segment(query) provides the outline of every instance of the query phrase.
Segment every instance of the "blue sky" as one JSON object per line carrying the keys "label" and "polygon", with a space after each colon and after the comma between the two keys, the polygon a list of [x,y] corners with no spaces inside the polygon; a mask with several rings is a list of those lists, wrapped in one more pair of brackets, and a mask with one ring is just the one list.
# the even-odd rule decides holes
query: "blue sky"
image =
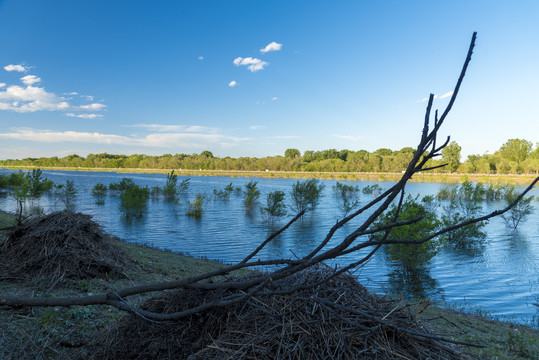
{"label": "blue sky", "polygon": [[167,1],[144,1],[0,0],[0,159],[96,153],[138,154],[195,153],[210,149],[216,156],[263,156],[283,154],[287,148],[298,148],[301,152],[329,148],[373,151],[382,147],[395,150],[418,144],[428,93],[437,94],[436,107],[443,108],[459,74],[473,31],[479,31],[476,48],[457,102],[442,131],[462,146],[463,155],[493,153],[509,138],[522,138],[539,143],[539,20],[539,1]]}

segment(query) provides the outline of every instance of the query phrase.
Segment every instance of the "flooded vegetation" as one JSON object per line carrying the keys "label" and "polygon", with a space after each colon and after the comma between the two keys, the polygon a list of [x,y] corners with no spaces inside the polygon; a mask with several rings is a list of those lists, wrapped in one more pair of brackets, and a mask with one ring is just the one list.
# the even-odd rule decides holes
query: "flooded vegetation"
{"label": "flooded vegetation", "polygon": [[[299,181],[290,179],[210,177],[189,177],[155,174],[120,174],[116,173],[43,171],[40,177],[55,184],[70,184],[70,207],[90,215],[111,234],[132,242],[230,263],[245,257],[259,242],[288,221],[300,207],[311,206],[308,201],[294,202],[294,190]],[[376,255],[356,274],[367,287],[381,293],[389,293],[412,298],[427,297],[435,301],[466,305],[521,323],[537,326],[539,281],[536,277],[539,267],[539,215],[537,198],[530,198],[525,208],[515,208],[516,213],[452,234],[452,238],[437,239],[426,249],[410,249],[410,254],[398,249],[398,245],[388,246]],[[273,241],[258,256],[262,259],[299,257],[313,250],[330,227],[345,215],[344,211],[368,202],[392,183],[354,182],[319,180],[309,186],[320,192],[315,208]],[[408,185],[408,216],[415,216],[419,213],[432,214],[428,228],[435,229],[439,222],[449,224],[471,214],[483,214],[506,206],[501,185],[482,185],[467,183],[458,186],[432,183],[413,183]],[[25,211],[49,212],[67,207],[52,190],[25,203]],[[6,211],[17,212],[18,199],[7,190],[0,199],[0,206]],[[346,226],[342,233],[348,232],[370,214],[365,214]],[[354,254],[340,260],[339,267],[355,260]],[[8,177],[18,172],[2,170],[1,174]],[[516,229],[511,225],[520,216]],[[538,195],[536,188],[531,195]]]}

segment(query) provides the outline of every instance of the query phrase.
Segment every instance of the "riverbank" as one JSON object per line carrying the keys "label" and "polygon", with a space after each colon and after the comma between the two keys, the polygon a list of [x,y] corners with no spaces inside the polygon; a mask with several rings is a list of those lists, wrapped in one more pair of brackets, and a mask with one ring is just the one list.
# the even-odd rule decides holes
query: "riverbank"
{"label": "riverbank", "polygon": [[[78,171],[101,172],[159,174],[167,174],[174,170],[177,175],[182,176],[224,176],[233,178],[237,177],[282,178],[289,178],[300,179],[313,178],[329,180],[352,181],[395,182],[401,179],[402,173],[366,172],[313,172],[263,171],[210,170],[169,169],[151,169],[129,168],[93,168],[71,167],[41,167],[39,168],[44,170],[67,171]],[[511,185],[528,185],[538,176],[534,174],[474,174],[440,173],[425,172],[417,174],[410,180],[411,182],[426,183],[460,183],[466,180],[481,182],[487,184],[492,184],[497,183]],[[13,170],[30,170],[37,167],[19,166],[8,166],[2,168]]]}
{"label": "riverbank", "polygon": [[[52,358],[73,357],[86,351],[86,347],[105,329],[117,323],[125,314],[116,309],[103,306],[89,306],[66,308],[22,308],[16,309],[0,308],[0,358]],[[95,294],[137,284],[178,279],[216,269],[223,265],[218,263],[132,244],[113,238],[112,242],[125,251],[137,266],[126,272],[127,277],[123,279],[90,279],[71,282],[51,289],[38,280],[24,281],[17,279],[0,278],[0,293],[21,296],[72,296],[91,293]],[[409,305],[410,312],[417,314],[421,325],[431,333],[454,340],[477,343],[487,346],[481,349],[465,347],[459,349],[471,355],[487,359],[537,359],[539,352],[539,331],[525,326],[492,320],[487,316],[481,316],[458,311],[442,306],[429,306],[425,309],[426,302]],[[13,217],[6,213],[0,213],[0,223],[3,228],[13,223]],[[149,296],[142,296],[135,300],[139,304]]]}

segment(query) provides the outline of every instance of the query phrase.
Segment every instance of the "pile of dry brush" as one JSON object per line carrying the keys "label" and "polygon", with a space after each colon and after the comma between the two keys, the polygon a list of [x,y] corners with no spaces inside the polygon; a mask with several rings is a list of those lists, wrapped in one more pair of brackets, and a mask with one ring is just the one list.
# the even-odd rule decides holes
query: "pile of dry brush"
{"label": "pile of dry brush", "polygon": [[[217,307],[172,321],[148,321],[139,316],[129,316],[104,334],[85,354],[83,358],[102,359],[358,359],[461,359],[466,357],[453,347],[441,342],[434,336],[427,335],[424,328],[415,318],[414,312],[403,302],[371,295],[353,276],[341,274],[328,281],[322,281],[335,271],[321,266],[308,269],[270,284],[256,298],[224,307]],[[167,314],[185,310],[238,293],[238,290],[226,289],[211,291],[200,289],[182,289],[154,297],[146,302],[141,308],[153,312]],[[273,293],[300,286],[319,282],[317,287],[287,295],[275,295]]]}
{"label": "pile of dry brush", "polygon": [[91,220],[91,216],[66,210],[38,217],[30,217],[21,224],[9,229],[6,239],[0,245],[0,272],[2,278],[21,279],[37,278],[51,286],[68,279],[75,280],[91,278],[117,277],[122,275],[125,268],[131,266],[131,262],[121,249],[111,243],[109,236],[104,233],[99,225]]}

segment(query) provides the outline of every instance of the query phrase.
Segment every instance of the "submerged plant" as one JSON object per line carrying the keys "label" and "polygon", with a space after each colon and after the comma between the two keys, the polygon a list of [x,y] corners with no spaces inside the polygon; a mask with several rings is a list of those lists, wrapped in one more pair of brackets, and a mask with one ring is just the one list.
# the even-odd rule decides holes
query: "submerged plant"
{"label": "submerged plant", "polygon": [[314,210],[318,204],[321,196],[321,193],[325,186],[317,179],[311,179],[304,181],[297,181],[292,187],[291,197],[292,203],[292,207],[296,213],[299,213]]}
{"label": "submerged plant", "polygon": [[186,212],[186,215],[192,217],[199,218],[202,216],[203,212],[203,204],[206,197],[206,195],[201,193],[198,193],[193,201],[189,201],[187,202],[188,206],[188,208]]}
{"label": "submerged plant", "polygon": [[163,195],[165,200],[169,201],[173,201],[176,200],[177,195],[179,191],[178,188],[178,176],[175,174],[173,169],[167,176],[166,182],[165,185],[161,191]]}
{"label": "submerged plant", "polygon": [[73,210],[75,205],[75,199],[77,192],[74,185],[73,181],[67,180],[65,185],[61,184],[55,185],[55,190],[54,194],[57,200],[61,201],[64,205],[67,210]]}
{"label": "submerged plant", "polygon": [[98,205],[104,205],[105,201],[104,197],[106,196],[108,189],[105,185],[101,183],[98,183],[93,186],[92,191],[92,195],[93,195],[97,198],[95,203]]}
{"label": "submerged plant", "polygon": [[[506,213],[501,216],[507,226],[515,231],[520,223],[526,221],[529,215],[533,213],[534,208],[531,204],[531,201],[535,198],[531,196],[521,198],[507,213]],[[520,194],[516,193],[513,186],[508,188],[504,195],[504,199],[507,205],[512,204],[517,198]]]}
{"label": "submerged plant", "polygon": [[141,187],[135,184],[133,184],[124,190],[120,196],[120,210],[128,217],[140,217],[144,214],[147,209],[147,202],[149,198],[149,191],[148,187]]}
{"label": "submerged plant", "polygon": [[264,215],[267,222],[274,223],[277,218],[282,217],[286,215],[286,206],[284,202],[285,197],[285,193],[282,191],[269,192],[266,198],[266,205],[260,208],[260,212]]}
{"label": "submerged plant", "polygon": [[399,222],[416,219],[420,220],[406,226],[393,227],[387,233],[381,232],[373,236],[373,239],[378,241],[385,238],[395,241],[404,241],[401,243],[395,243],[384,245],[385,252],[389,259],[399,262],[404,272],[408,269],[414,269],[425,265],[436,255],[440,248],[441,240],[436,238],[429,241],[417,244],[411,242],[425,237],[435,232],[440,227],[440,222],[435,212],[429,209],[430,197],[425,201],[420,202],[415,198],[408,196],[401,206],[393,205],[376,220],[371,227],[376,228],[380,228],[390,223]]}
{"label": "submerged plant", "polygon": [[244,202],[245,209],[249,211],[253,209],[256,205],[260,196],[260,192],[257,187],[257,181],[251,181],[246,184],[245,183]]}
{"label": "submerged plant", "polygon": [[225,188],[220,190],[214,189],[213,188],[213,192],[214,194],[216,199],[223,200],[227,200],[229,199],[231,194],[234,190],[232,183],[229,183]]}
{"label": "submerged plant", "polygon": [[359,205],[359,194],[360,190],[358,186],[348,185],[343,183],[337,182],[333,187],[333,191],[339,208],[343,216],[346,217],[348,213]]}
{"label": "submerged plant", "polygon": [[[479,216],[482,209],[482,203],[484,200],[484,190],[482,184],[478,183],[474,186],[470,181],[466,181],[459,186],[451,188],[449,196],[449,204],[442,206],[443,212],[441,218],[442,222],[445,227],[450,227],[464,222],[475,217]],[[447,242],[447,245],[451,245],[457,248],[469,248],[481,243],[485,240],[486,234],[481,229],[486,225],[485,222],[475,222],[475,223],[467,225],[443,235],[443,240]]]}

